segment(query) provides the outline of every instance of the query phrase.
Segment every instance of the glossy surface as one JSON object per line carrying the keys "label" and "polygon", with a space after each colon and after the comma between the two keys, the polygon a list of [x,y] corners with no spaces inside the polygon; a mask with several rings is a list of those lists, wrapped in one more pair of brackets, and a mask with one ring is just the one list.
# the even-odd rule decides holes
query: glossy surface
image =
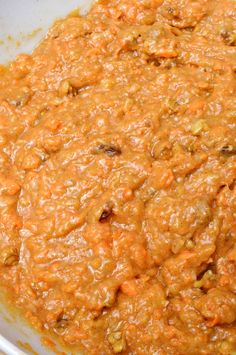
{"label": "glossy surface", "polygon": [[235,1],[181,0],[99,1],[85,18],[71,17],[56,24],[32,56],[21,55],[7,68],[2,68],[0,86],[1,189],[0,204],[1,239],[0,260],[1,283],[8,287],[13,299],[36,328],[54,332],[78,354],[156,354],[160,355],[205,354],[233,355],[236,350],[236,251],[235,246],[236,180],[235,73],[236,61],[235,38]]}

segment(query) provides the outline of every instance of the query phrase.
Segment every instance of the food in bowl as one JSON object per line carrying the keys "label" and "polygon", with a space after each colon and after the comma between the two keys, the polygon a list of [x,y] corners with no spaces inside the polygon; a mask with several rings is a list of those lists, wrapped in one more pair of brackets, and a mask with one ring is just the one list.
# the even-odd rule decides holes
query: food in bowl
{"label": "food in bowl", "polygon": [[95,3],[86,17],[73,16],[57,21],[41,44],[29,55],[20,55],[7,67],[1,67],[0,92],[0,164],[0,224],[1,228],[0,257],[1,285],[8,289],[9,295],[34,327],[55,334],[77,354],[156,354],[160,355],[213,354],[234,355],[236,350],[236,130],[235,112],[236,26],[236,2],[232,0],[102,0]]}

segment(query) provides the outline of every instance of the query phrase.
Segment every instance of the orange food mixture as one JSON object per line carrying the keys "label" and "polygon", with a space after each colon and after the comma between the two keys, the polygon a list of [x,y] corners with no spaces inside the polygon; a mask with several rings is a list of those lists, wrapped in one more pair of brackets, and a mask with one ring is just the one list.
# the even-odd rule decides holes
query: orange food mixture
{"label": "orange food mixture", "polygon": [[236,40],[236,2],[231,0],[102,0],[96,3],[86,17],[69,17],[56,23],[46,38],[31,55],[20,55],[6,68],[0,68],[0,275],[2,285],[7,286],[16,304],[35,327],[53,332],[79,354],[107,355],[117,353],[139,355],[236,355],[236,104],[235,100]]}

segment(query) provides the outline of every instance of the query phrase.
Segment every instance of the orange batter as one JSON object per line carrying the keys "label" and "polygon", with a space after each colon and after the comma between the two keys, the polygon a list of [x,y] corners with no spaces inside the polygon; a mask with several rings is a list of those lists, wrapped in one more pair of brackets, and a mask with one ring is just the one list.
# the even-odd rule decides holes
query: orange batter
{"label": "orange batter", "polygon": [[236,349],[236,83],[236,0],[102,0],[95,3],[86,17],[69,17],[56,23],[46,38],[31,55],[21,55],[0,73],[0,271],[1,285],[7,288],[15,303],[36,328],[54,333],[77,354],[92,355],[126,354],[141,355],[236,355]]}

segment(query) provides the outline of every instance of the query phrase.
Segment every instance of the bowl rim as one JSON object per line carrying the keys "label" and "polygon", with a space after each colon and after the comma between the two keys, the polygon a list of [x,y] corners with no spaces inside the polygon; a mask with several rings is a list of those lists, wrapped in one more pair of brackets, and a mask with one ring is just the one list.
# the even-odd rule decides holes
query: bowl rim
{"label": "bowl rim", "polygon": [[21,350],[16,346],[0,334],[0,347],[1,351],[2,351],[6,353],[6,355],[27,355],[26,353]]}

